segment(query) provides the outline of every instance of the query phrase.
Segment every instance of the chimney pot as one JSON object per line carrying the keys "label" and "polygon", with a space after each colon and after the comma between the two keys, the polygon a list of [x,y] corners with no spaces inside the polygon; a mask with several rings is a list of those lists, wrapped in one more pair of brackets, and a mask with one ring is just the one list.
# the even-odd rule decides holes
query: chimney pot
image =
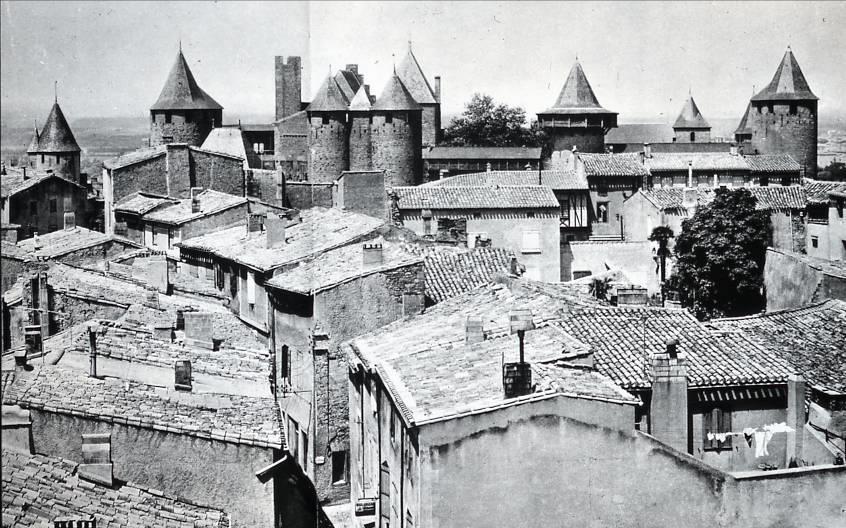
{"label": "chimney pot", "polygon": [[678,355],[678,350],[679,340],[676,338],[671,338],[666,341],[666,351],[670,358],[676,358]]}
{"label": "chimney pot", "polygon": [[87,330],[88,334],[89,354],[90,363],[89,376],[93,378],[98,378],[97,357],[97,334],[99,330],[99,325],[93,324],[88,326]]}
{"label": "chimney pot", "polygon": [[478,316],[468,316],[465,325],[465,342],[467,345],[481,342],[485,340],[484,334],[482,318]]}
{"label": "chimney pot", "polygon": [[382,243],[364,243],[362,247],[362,261],[364,269],[380,266],[383,262],[383,247]]}

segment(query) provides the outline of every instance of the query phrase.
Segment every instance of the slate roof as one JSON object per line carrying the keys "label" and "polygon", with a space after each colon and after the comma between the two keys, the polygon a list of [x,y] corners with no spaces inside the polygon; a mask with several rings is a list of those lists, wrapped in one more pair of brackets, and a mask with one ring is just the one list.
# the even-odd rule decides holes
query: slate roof
{"label": "slate roof", "polygon": [[19,376],[4,396],[3,404],[19,405],[24,408],[84,417],[93,420],[134,426],[238,444],[243,444],[284,449],[284,438],[280,422],[278,408],[273,397],[263,398],[216,394],[200,394],[169,390],[128,380],[113,378],[94,378],[82,373],[56,366],[42,365],[26,376]]}
{"label": "slate roof", "polygon": [[750,100],[754,101],[787,100],[815,100],[819,99],[812,92],[789,46],[779,65],[773,78],[768,85]]}
{"label": "slate roof", "polygon": [[420,66],[409,45],[406,55],[397,67],[396,72],[398,76],[416,102],[420,104],[435,104],[437,101],[435,94],[428,82]]}
{"label": "slate roof", "polygon": [[318,90],[313,99],[306,109],[309,112],[319,111],[328,112],[345,112],[348,108],[349,102],[338,85],[336,80],[332,76],[328,76],[324,81]]}
{"label": "slate roof", "polygon": [[767,173],[780,172],[789,172],[798,173],[802,167],[788,154],[767,154],[765,155],[747,155],[743,156],[744,161],[746,162],[751,172],[756,173],[763,172]]}
{"label": "slate roof", "polygon": [[846,302],[839,300],[827,300],[820,303],[794,309],[783,310],[746,317],[711,320],[711,325],[718,329],[736,332],[745,336],[767,348],[776,351],[781,358],[789,363],[807,379],[808,383],[819,387],[846,393]]}
{"label": "slate roof", "polygon": [[411,94],[395,72],[386,84],[376,101],[372,106],[372,110],[377,111],[396,111],[421,110],[421,106],[416,102]]}
{"label": "slate roof", "polygon": [[32,258],[57,258],[68,253],[115,241],[133,247],[141,247],[130,240],[108,235],[78,226],[72,229],[61,229],[42,235],[23,240],[17,243],[18,248],[25,252]]}
{"label": "slate roof", "polygon": [[372,217],[334,208],[311,208],[301,212],[299,223],[289,224],[286,230],[286,241],[285,245],[270,249],[266,248],[266,233],[247,235],[245,226],[235,227],[183,241],[176,245],[183,248],[206,251],[228,260],[259,270],[268,271],[286,264],[293,263],[310,256],[368,238],[384,225],[383,221]]}
{"label": "slate roof", "polygon": [[181,50],[177,54],[175,62],[156,102],[151,106],[150,110],[222,110],[222,106],[203,90],[198,85]]}
{"label": "slate roof", "polygon": [[143,215],[144,220],[166,224],[179,225],[207,216],[219,213],[247,203],[249,199],[209,189],[206,189],[198,194],[201,206],[201,212],[192,213],[192,202],[190,198],[162,204]]}
{"label": "slate roof", "polygon": [[[805,209],[807,202],[807,198],[804,189],[799,186],[784,186],[780,187],[750,187],[746,188],[756,199],[756,210],[771,211],[781,211]],[[684,189],[678,188],[661,188],[659,189],[643,190],[639,191],[660,210],[676,209],[682,209]],[[708,205],[714,200],[714,188],[697,188],[697,201],[699,205]]]}
{"label": "slate roof", "polygon": [[366,90],[365,86],[362,85],[351,99],[349,109],[351,111],[369,111],[372,107],[369,95]]}
{"label": "slate roof", "polygon": [[542,112],[542,114],[558,114],[613,113],[601,107],[578,60],[572,67],[557,99],[552,107]]}
{"label": "slate roof", "polygon": [[813,180],[808,178],[803,178],[803,184],[807,197],[809,203],[818,204],[828,204],[830,200],[828,195],[833,191],[846,192],[846,182],[833,182]]}
{"label": "slate roof", "polygon": [[484,160],[518,160],[537,161],[541,156],[541,148],[514,147],[463,147],[437,146],[423,150],[423,160],[450,160],[461,159]]}
{"label": "slate roof", "polygon": [[710,129],[710,126],[701,113],[692,96],[689,96],[682,109],[673,126],[674,129]]}
{"label": "slate roof", "polygon": [[751,100],[747,105],[747,107],[736,130],[735,130],[734,134],[752,134],[752,130],[748,126],[749,115],[751,114],[752,110]]}
{"label": "slate roof", "polygon": [[55,153],[80,152],[81,150],[65,117],[58,103],[55,102],[40,133],[37,133],[27,150],[28,154],[39,153]]}
{"label": "slate roof", "polygon": [[27,178],[24,180],[23,171],[8,168],[7,174],[0,176],[0,197],[5,198],[10,197],[20,193],[44,182],[52,178],[55,178],[83,190],[86,188],[76,182],[56,173],[52,173],[31,171],[27,171]]}
{"label": "slate roof", "polygon": [[167,145],[158,145],[160,146],[140,149],[104,161],[104,167],[110,170],[121,168],[161,156],[166,155],[167,149]]}
{"label": "slate roof", "polygon": [[178,202],[178,200],[154,195],[149,195],[141,192],[137,192],[126,196],[115,204],[114,208],[115,212],[122,212],[139,215],[143,215],[161,205]]}
{"label": "slate roof", "polygon": [[651,357],[654,353],[663,352],[668,339],[679,338],[679,350],[687,355],[689,383],[690,387],[725,386],[778,383],[784,382],[793,371],[789,364],[743,336],[728,336],[710,329],[685,310],[654,308],[604,308],[600,307],[572,313],[559,320],[564,330],[594,349],[597,368],[625,389],[645,389],[651,386]]}
{"label": "slate roof", "polygon": [[472,248],[466,252],[433,252],[425,257],[425,291],[427,296],[436,302],[441,302],[489,283],[498,275],[510,273],[511,261],[514,256],[512,252],[506,249],[489,247]]}
{"label": "slate roof", "polygon": [[646,163],[651,172],[674,171],[688,171],[689,162],[693,162],[693,170],[722,171],[746,171],[750,169],[743,156],[720,152],[678,153],[653,153],[651,158],[647,158]]}
{"label": "slate roof", "polygon": [[211,130],[211,131],[202,144],[201,148],[208,150],[226,154],[246,160],[248,159],[247,151],[252,149],[247,146],[247,141],[242,132],[242,130],[236,127],[219,127]]}
{"label": "slate roof", "polygon": [[357,75],[351,71],[347,70],[339,70],[333,77],[337,84],[342,91],[347,101],[351,101],[361,86],[361,84]]}
{"label": "slate roof", "polygon": [[558,208],[560,204],[551,188],[539,185],[515,186],[502,186],[453,187],[393,187],[399,198],[398,206],[400,210],[419,209],[527,209]]}
{"label": "slate roof", "polygon": [[617,128],[612,128],[605,136],[605,144],[617,144],[668,143],[673,141],[674,136],[674,132],[671,126],[664,124],[618,124]]}
{"label": "slate roof", "polygon": [[34,527],[52,526],[52,520],[60,517],[79,518],[95,517],[98,528],[156,528],[166,526],[176,528],[226,528],[230,522],[226,513],[214,508],[193,503],[170,494],[128,482],[118,482],[111,488],[83,480],[79,475],[79,464],[70,460],[37,454],[28,454],[4,448],[2,452],[3,512],[3,526]]}
{"label": "slate roof", "polygon": [[427,187],[465,187],[499,185],[512,186],[520,186],[543,185],[556,190],[588,190],[589,186],[585,178],[573,171],[541,170],[539,175],[537,170],[530,171],[495,171],[461,174],[422,184]]}
{"label": "slate roof", "polygon": [[578,156],[584,165],[586,176],[644,176],[649,174],[648,170],[644,165],[640,158],[639,154],[605,154],[579,153]]}
{"label": "slate roof", "polygon": [[302,261],[297,267],[276,275],[266,283],[269,287],[310,295],[367,275],[388,271],[422,262],[422,258],[409,249],[406,243],[386,241],[380,238],[367,242],[383,244],[381,265],[363,266],[363,244],[353,244],[322,253]]}

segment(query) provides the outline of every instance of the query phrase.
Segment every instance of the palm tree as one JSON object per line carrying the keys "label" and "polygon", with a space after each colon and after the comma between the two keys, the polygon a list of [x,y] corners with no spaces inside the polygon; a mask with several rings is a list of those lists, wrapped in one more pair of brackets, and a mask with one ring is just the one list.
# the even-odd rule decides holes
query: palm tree
{"label": "palm tree", "polygon": [[660,259],[660,279],[662,284],[666,281],[666,259],[669,255],[668,244],[669,240],[674,237],[673,230],[666,226],[659,226],[654,228],[647,240],[658,242],[659,246],[658,251],[658,255]]}

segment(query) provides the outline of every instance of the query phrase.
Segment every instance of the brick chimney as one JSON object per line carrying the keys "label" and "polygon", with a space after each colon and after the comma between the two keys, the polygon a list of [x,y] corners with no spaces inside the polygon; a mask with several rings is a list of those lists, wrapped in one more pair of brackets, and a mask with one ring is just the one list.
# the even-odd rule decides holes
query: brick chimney
{"label": "brick chimney", "polygon": [[79,465],[78,474],[80,478],[110,487],[113,485],[113,463],[111,459],[111,433],[95,433],[93,434],[82,434],[82,454],[83,462]]}
{"label": "brick chimney", "polygon": [[272,213],[268,213],[264,223],[266,232],[266,246],[268,249],[283,246],[285,242],[287,218]]}
{"label": "brick chimney", "polygon": [[785,466],[789,467],[791,461],[797,461],[803,458],[804,444],[803,440],[804,434],[804,428],[806,419],[805,412],[805,403],[806,383],[802,376],[793,374],[789,376],[787,383],[787,425],[795,431],[787,433],[787,445]]}
{"label": "brick chimney", "polygon": [[525,361],[524,346],[524,338],[525,332],[534,328],[533,318],[531,310],[525,309],[515,309],[510,312],[509,317],[510,334],[518,334],[519,344],[519,362],[507,362],[503,364],[503,386],[505,398],[511,398],[529,394],[533,391],[531,365]]}
{"label": "brick chimney", "polygon": [[192,214],[201,213],[202,209],[201,199],[199,195],[202,193],[203,189],[202,187],[193,187],[190,189],[191,197],[191,210]]}
{"label": "brick chimney", "polygon": [[247,235],[250,236],[261,232],[263,228],[264,220],[264,215],[260,213],[247,212],[247,221],[246,225]]}
{"label": "brick chimney", "polygon": [[468,316],[465,325],[465,344],[472,344],[484,341],[484,334],[482,318],[479,316]]}
{"label": "brick chimney", "polygon": [[174,386],[175,390],[186,391],[192,391],[192,369],[190,360],[176,360],[174,363],[174,367],[175,381]]}
{"label": "brick chimney", "polygon": [[651,434],[659,440],[672,447],[682,452],[688,452],[689,437],[688,418],[688,393],[687,356],[679,350],[679,339],[669,339],[663,352],[655,353],[652,357],[652,391],[650,408]]}
{"label": "brick chimney", "polygon": [[75,212],[71,211],[64,211],[64,225],[63,227],[65,231],[72,230],[76,227],[75,218]]}
{"label": "brick chimney", "polygon": [[363,268],[366,269],[378,267],[383,264],[383,244],[374,242],[372,243],[364,243],[362,246],[362,260]]}

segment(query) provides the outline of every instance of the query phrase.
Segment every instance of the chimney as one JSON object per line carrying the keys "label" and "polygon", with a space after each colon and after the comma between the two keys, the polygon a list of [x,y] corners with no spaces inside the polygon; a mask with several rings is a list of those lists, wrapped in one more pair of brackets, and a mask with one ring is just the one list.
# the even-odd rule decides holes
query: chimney
{"label": "chimney", "polygon": [[287,218],[268,212],[265,220],[266,240],[266,246],[268,249],[283,246],[285,242]]}
{"label": "chimney", "polygon": [[64,230],[67,231],[75,229],[76,226],[75,221],[75,212],[71,211],[64,211]]}
{"label": "chimney", "polygon": [[27,174],[27,170],[26,166],[23,166],[22,169],[23,171],[22,176],[23,180],[27,180],[28,178]]}
{"label": "chimney", "polygon": [[737,144],[732,143],[730,147],[730,155],[733,156],[737,156],[738,154],[738,148]]}
{"label": "chimney", "polygon": [[199,194],[204,190],[200,187],[193,187],[190,189],[191,203],[191,210],[192,214],[200,213],[202,212],[201,201]]}
{"label": "chimney", "polygon": [[484,341],[484,335],[482,318],[479,316],[468,316],[465,325],[465,344],[472,344]]}
{"label": "chimney", "polygon": [[687,211],[688,217],[692,217],[696,213],[698,202],[698,189],[689,187],[683,190],[682,207]]}
{"label": "chimney", "polygon": [[214,322],[212,313],[202,312],[189,312],[187,311],[183,313],[185,339],[185,343],[190,346],[194,346],[204,348],[210,350],[214,350],[214,342],[213,338],[214,332]]}
{"label": "chimney", "polygon": [[147,259],[146,276],[148,288],[167,295],[170,291],[169,276],[169,266],[165,255],[152,255]]}
{"label": "chimney", "polygon": [[574,145],[568,156],[566,166],[566,170],[572,172],[576,172],[576,166],[578,155],[578,151],[576,146]]}
{"label": "chimney", "polygon": [[671,339],[666,342],[665,350],[652,356],[652,392],[650,408],[651,434],[659,440],[672,447],[682,452],[688,452],[689,433],[688,426],[688,394],[687,361],[686,355],[679,350],[679,339]]}
{"label": "chimney", "polygon": [[358,65],[356,64],[347,64],[345,68],[345,70],[351,72],[357,76],[358,76]]}
{"label": "chimney", "polygon": [[146,288],[144,301],[142,305],[155,309],[160,309],[158,290],[154,287],[150,287],[149,284]]}
{"label": "chimney", "polygon": [[174,335],[173,334],[173,328],[171,324],[167,323],[161,323],[153,325],[153,335],[158,339],[167,342],[172,343]]}
{"label": "chimney", "polygon": [[99,325],[95,324],[92,324],[87,327],[88,337],[88,343],[90,364],[89,369],[89,376],[93,378],[98,378],[97,359],[97,333],[99,330]]}
{"label": "chimney", "polygon": [[16,369],[28,369],[28,357],[34,357],[40,354],[42,347],[42,329],[40,324],[34,324],[24,326],[24,332],[25,346],[16,350],[14,355],[15,359],[15,365]]}
{"label": "chimney", "polygon": [[111,459],[111,433],[96,433],[92,434],[82,434],[82,454],[83,462],[79,465],[78,474],[81,479],[111,487],[113,484],[113,463]]}
{"label": "chimney", "polygon": [[490,173],[492,168],[492,166],[490,162],[487,162],[486,165],[486,172]]}
{"label": "chimney", "polygon": [[651,158],[652,156],[651,144],[647,142],[643,143],[643,150],[644,158]]}
{"label": "chimney", "polygon": [[192,375],[191,360],[176,360],[174,364],[175,382],[174,386],[175,390],[184,391],[192,391]]}
{"label": "chimney", "polygon": [[532,378],[531,365],[525,361],[524,346],[524,336],[526,331],[534,328],[533,318],[531,310],[525,309],[515,309],[510,312],[509,317],[510,334],[517,333],[519,341],[519,362],[507,362],[503,364],[503,385],[505,397],[509,398],[521,396],[531,393],[533,389],[532,384]]}
{"label": "chimney", "polygon": [[688,165],[688,178],[687,187],[691,188],[694,186],[693,183],[693,173],[692,160],[689,160]]}
{"label": "chimney", "polygon": [[262,231],[264,220],[263,222],[264,215],[260,213],[256,213],[248,212],[247,215],[247,224],[246,222],[247,235],[250,236],[256,233],[260,233]]}
{"label": "chimney", "polygon": [[402,313],[404,318],[422,313],[425,306],[425,298],[423,294],[416,292],[404,292],[402,296]]}
{"label": "chimney", "polygon": [[377,267],[382,265],[383,261],[383,247],[382,243],[364,243],[362,247],[362,258],[363,268],[366,269]]}
{"label": "chimney", "polygon": [[434,78],[434,82],[435,86],[434,88],[435,94],[435,98],[438,103],[441,103],[441,78],[440,76],[435,76]]}
{"label": "chimney", "polygon": [[30,410],[24,409],[17,405],[4,405],[2,407],[2,419],[0,419],[0,424],[2,424],[2,441],[3,449],[10,449],[21,453],[30,454],[34,454],[33,443],[31,414]]}
{"label": "chimney", "polygon": [[806,416],[805,415],[805,402],[806,384],[804,378],[801,376],[793,374],[788,377],[787,386],[787,425],[795,431],[787,433],[787,445],[785,466],[789,467],[791,461],[798,461],[803,457],[804,445],[803,441]]}

